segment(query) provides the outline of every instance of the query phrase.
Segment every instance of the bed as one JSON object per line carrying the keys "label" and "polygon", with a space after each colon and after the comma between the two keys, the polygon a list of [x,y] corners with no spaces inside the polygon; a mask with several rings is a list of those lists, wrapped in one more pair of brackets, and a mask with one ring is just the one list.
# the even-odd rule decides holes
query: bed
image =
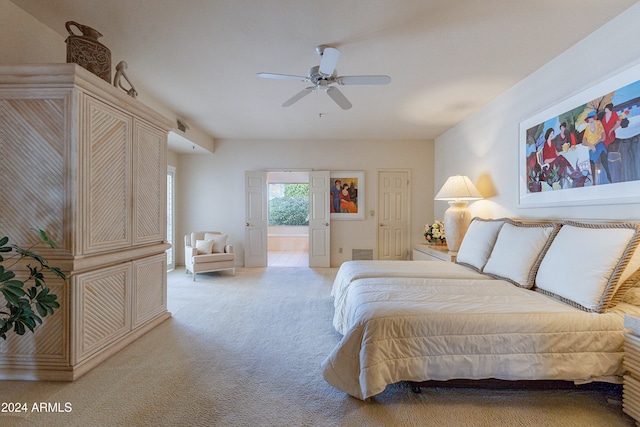
{"label": "bed", "polygon": [[529,380],[566,380],[582,383],[594,381],[618,382],[621,378],[624,334],[624,314],[640,315],[638,284],[640,277],[640,252],[638,248],[638,227],[634,224],[585,224],[573,222],[530,224],[505,219],[485,220],[474,218],[460,249],[457,263],[434,261],[351,261],[343,264],[337,273],[332,291],[334,299],[334,327],[343,337],[322,364],[324,378],[332,385],[350,395],[363,400],[380,393],[390,384],[407,381],[470,379]]}

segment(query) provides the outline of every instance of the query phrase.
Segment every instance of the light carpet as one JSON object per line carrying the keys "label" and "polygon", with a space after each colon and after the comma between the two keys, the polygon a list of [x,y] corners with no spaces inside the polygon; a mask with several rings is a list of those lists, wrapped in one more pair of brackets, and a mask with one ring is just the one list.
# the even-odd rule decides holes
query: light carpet
{"label": "light carpet", "polygon": [[0,382],[0,402],[27,402],[70,403],[72,411],[64,413],[42,413],[29,411],[21,414],[0,413],[0,425],[5,426],[495,426],[633,426],[634,422],[621,411],[620,396],[607,391],[571,390],[499,390],[483,388],[429,388],[417,395],[405,384],[391,385],[381,394],[364,403],[328,385],[322,377],[320,364],[341,338],[332,328],[333,306],[329,291],[337,269],[269,268],[257,269],[238,268],[235,276],[225,272],[199,274],[197,283],[181,270],[169,272],[168,301],[172,317],[73,383],[10,381]]}

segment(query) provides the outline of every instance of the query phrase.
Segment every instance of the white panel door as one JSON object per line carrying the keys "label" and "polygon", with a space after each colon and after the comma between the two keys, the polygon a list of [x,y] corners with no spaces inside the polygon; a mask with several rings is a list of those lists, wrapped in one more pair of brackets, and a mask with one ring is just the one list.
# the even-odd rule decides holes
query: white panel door
{"label": "white panel door", "polygon": [[378,260],[401,260],[408,259],[409,249],[409,217],[410,208],[409,193],[409,171],[378,171],[378,219],[379,223],[378,230]]}
{"label": "white panel door", "polygon": [[245,171],[245,192],[246,196],[245,219],[245,238],[244,253],[245,251],[244,263],[245,267],[267,267],[267,242],[268,208],[267,179],[265,171]]}
{"label": "white panel door", "polygon": [[330,267],[330,180],[329,171],[314,171],[309,173],[309,267]]}

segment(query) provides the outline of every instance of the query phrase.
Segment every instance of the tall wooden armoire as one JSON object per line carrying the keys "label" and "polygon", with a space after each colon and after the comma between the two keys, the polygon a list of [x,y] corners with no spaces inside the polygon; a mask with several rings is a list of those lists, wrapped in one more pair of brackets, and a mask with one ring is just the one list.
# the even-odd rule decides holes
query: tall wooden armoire
{"label": "tall wooden armoire", "polygon": [[[0,379],[74,380],[169,317],[166,298],[166,209],[167,135],[172,122],[76,64],[48,64],[44,65],[0,66],[0,235],[7,235],[12,243],[27,248],[39,240],[32,228],[42,228],[59,246],[54,251],[38,244],[35,248],[51,265],[61,267],[68,278],[65,282],[51,276],[48,283],[62,307],[32,333],[20,336],[10,333],[6,341],[0,340]],[[26,277],[26,265],[20,273]]]}

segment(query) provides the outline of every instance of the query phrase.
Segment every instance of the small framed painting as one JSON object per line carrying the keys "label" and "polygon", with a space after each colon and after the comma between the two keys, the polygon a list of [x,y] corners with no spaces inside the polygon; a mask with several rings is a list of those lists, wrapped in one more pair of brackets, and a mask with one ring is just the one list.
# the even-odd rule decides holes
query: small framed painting
{"label": "small framed painting", "polygon": [[330,201],[331,203],[331,220],[364,220],[365,200],[365,192],[364,171],[332,171],[330,175],[331,179]]}
{"label": "small framed painting", "polygon": [[520,123],[519,150],[519,206],[526,207],[565,206],[622,203],[636,203],[640,201],[640,82],[640,65],[637,65],[602,81]]}

